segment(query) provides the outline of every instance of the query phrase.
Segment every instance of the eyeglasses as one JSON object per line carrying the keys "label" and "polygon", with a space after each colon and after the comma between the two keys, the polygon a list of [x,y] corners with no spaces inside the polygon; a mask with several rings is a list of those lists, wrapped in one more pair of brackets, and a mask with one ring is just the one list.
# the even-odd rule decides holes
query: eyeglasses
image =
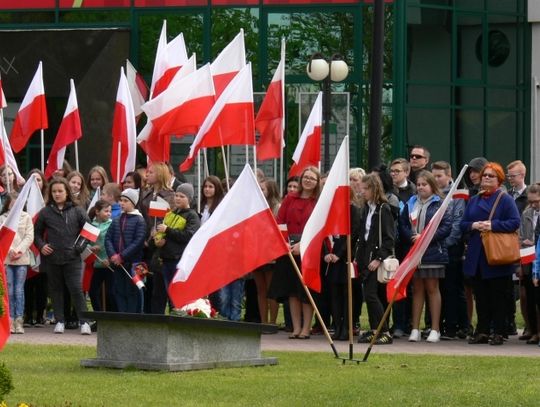
{"label": "eyeglasses", "polygon": [[390,172],[390,174],[397,174],[405,171],[397,169],[392,169],[388,172]]}
{"label": "eyeglasses", "polygon": [[419,159],[423,159],[427,157],[421,155],[415,154],[411,154],[410,157],[411,159],[415,159],[415,160]]}
{"label": "eyeglasses", "polygon": [[506,177],[510,179],[516,178],[517,177],[522,175],[524,174],[519,173],[517,174],[506,174]]}
{"label": "eyeglasses", "polygon": [[482,177],[485,178],[485,177],[490,178],[494,178],[498,177],[494,174],[489,173],[486,173],[482,174]]}
{"label": "eyeglasses", "polygon": [[305,180],[316,182],[318,181],[318,179],[314,177],[304,176],[303,175],[302,179]]}

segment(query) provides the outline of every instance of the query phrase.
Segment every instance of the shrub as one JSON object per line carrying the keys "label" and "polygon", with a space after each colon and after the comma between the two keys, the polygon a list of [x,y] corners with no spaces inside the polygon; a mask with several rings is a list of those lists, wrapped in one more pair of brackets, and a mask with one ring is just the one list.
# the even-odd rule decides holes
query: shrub
{"label": "shrub", "polygon": [[0,366],[0,401],[3,400],[6,395],[14,388],[13,386],[11,373],[5,365],[5,364],[1,363]]}

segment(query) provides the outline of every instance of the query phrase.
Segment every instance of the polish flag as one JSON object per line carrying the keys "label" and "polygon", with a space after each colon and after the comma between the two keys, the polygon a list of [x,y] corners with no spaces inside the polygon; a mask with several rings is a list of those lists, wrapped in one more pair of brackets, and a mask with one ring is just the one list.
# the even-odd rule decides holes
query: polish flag
{"label": "polish flag", "polygon": [[144,80],[143,76],[136,70],[129,60],[126,60],[126,75],[132,99],[135,115],[138,119],[142,112],[141,106],[145,103],[148,98],[149,94],[148,86]]}
{"label": "polish flag", "polygon": [[5,261],[19,225],[19,220],[28,196],[32,183],[28,181],[20,192],[18,197],[4,222],[0,228],[0,282],[3,286],[3,295],[1,299],[3,313],[0,317],[0,350],[2,349],[10,334],[9,300],[7,282],[7,278],[4,266]]}
{"label": "polish flag", "polygon": [[13,171],[16,177],[17,181],[21,185],[25,183],[25,179],[21,174],[18,168],[17,162],[15,158],[8,138],[3,119],[3,115],[0,115],[0,165],[8,165]]}
{"label": "polish flag", "polygon": [[184,40],[182,32],[168,44],[167,39],[167,23],[164,19],[158,45],[152,78],[152,82],[150,92],[151,98],[155,97],[165,90],[181,67],[187,62],[188,58]]}
{"label": "polish flag", "polygon": [[94,206],[95,206],[97,202],[101,197],[101,187],[98,186],[98,188],[96,190],[88,207],[87,213],[89,213]]}
{"label": "polish flag", "polygon": [[387,298],[389,302],[396,301],[406,298],[406,292],[407,286],[431,241],[457,188],[468,166],[466,164],[462,169],[456,180],[439,208],[413,245],[403,261],[399,266],[392,280],[387,283]]}
{"label": "polish flag", "polygon": [[177,267],[177,271],[169,287],[169,295],[177,309],[216,290],[252,271],[258,267],[288,253],[289,249],[279,230],[272,212],[250,167],[247,164],[235,183],[215,210],[212,216],[195,234],[189,242]]}
{"label": "polish flag", "polygon": [[218,147],[226,145],[255,145],[252,79],[251,72],[251,64],[247,64],[235,77],[219,97],[203,122],[190,148],[189,155],[179,168],[183,172],[189,171],[199,150],[205,147]]}
{"label": "polish flag", "polygon": [[90,289],[91,282],[94,270],[93,265],[97,258],[96,254],[87,247],[82,253],[81,258],[83,260],[84,266],[82,284],[82,291],[87,293]]}
{"label": "polish flag", "polygon": [[82,138],[82,131],[75,86],[73,79],[70,79],[70,92],[65,112],[55,140],[52,146],[45,171],[45,176],[47,179],[51,178],[56,171],[62,168],[63,163],[67,146]]}
{"label": "polish flag", "polygon": [[100,233],[100,229],[97,227],[87,222],[86,222],[83,227],[80,233],[80,237],[81,237],[90,241],[91,242],[96,242],[98,238]]}
{"label": "polish flag", "polygon": [[16,116],[10,136],[11,146],[16,153],[21,151],[25,147],[33,133],[40,129],[48,129],[48,123],[42,69],[42,62],[40,62],[38,68],[23,100]]}
{"label": "polish flag", "polygon": [[129,89],[128,83],[122,67],[121,72],[114,114],[112,132],[113,140],[112,145],[111,164],[110,168],[114,183],[121,183],[124,179],[127,173],[135,170],[136,154],[136,126],[132,100]]}
{"label": "polish flag", "polygon": [[151,133],[146,141],[146,152],[152,161],[168,161],[170,156],[170,135],[183,136],[187,134],[196,134],[215,102],[215,93],[209,64],[208,64],[179,80],[175,80],[163,93],[145,104],[142,108],[150,121],[152,128]]}
{"label": "polish flag", "polygon": [[7,103],[3,89],[1,75],[0,76],[0,109],[7,107]]}
{"label": "polish flag", "polygon": [[535,250],[535,246],[531,246],[524,248],[520,249],[521,265],[525,265],[530,264],[536,259]]}
{"label": "polish flag", "polygon": [[260,134],[260,138],[257,147],[257,159],[261,161],[271,159],[276,159],[281,157],[283,147],[285,146],[283,136],[285,125],[285,47],[284,39],[282,42],[282,52],[281,59],[275,72],[264,99],[260,107],[255,121],[255,125]]}
{"label": "polish flag", "polygon": [[283,237],[286,242],[290,242],[289,241],[288,227],[287,224],[279,224],[278,227]]}
{"label": "polish flag", "polygon": [[468,200],[469,198],[469,190],[467,189],[457,189],[453,195],[453,199],[461,199]]}
{"label": "polish flag", "polygon": [[292,158],[294,162],[289,171],[289,177],[295,176],[299,176],[306,167],[311,166],[318,167],[321,159],[321,138],[322,116],[322,92],[319,92],[317,97],[297,145]]}
{"label": "polish flag", "polygon": [[409,214],[409,218],[410,222],[414,229],[415,228],[416,228],[418,220],[418,209],[415,209],[414,211]]}
{"label": "polish flag", "polygon": [[238,72],[244,68],[246,64],[244,37],[244,32],[242,28],[239,33],[222,51],[211,64],[212,75],[213,77],[216,94],[217,97],[219,97]]}
{"label": "polish flag", "polygon": [[154,201],[150,201],[150,203],[148,211],[148,216],[152,217],[163,218],[165,217],[170,210],[170,208],[169,203],[164,200],[158,200]]}
{"label": "polish flag", "polygon": [[[137,142],[146,153],[150,162],[165,161],[169,161],[170,157],[170,141],[160,135],[160,129],[153,124],[151,119],[148,115],[155,119],[164,116],[168,113],[167,109],[173,109],[170,103],[172,98],[173,106],[176,106],[176,99],[183,94],[184,90],[175,86],[178,82],[186,83],[181,80],[197,71],[196,64],[196,57],[194,53],[193,55],[187,62],[176,74],[168,88],[158,96],[140,107],[146,113],[148,120],[146,124],[137,137]],[[174,86],[174,90],[169,89]],[[163,124],[158,121],[158,125]]]}
{"label": "polish flag", "polygon": [[[32,219],[35,225],[36,220],[41,209],[45,207],[45,203],[37,180],[37,175],[33,174],[26,183],[32,184],[29,191],[26,206],[26,210]],[[27,279],[32,277],[36,275],[39,270],[40,262],[41,262],[39,250],[33,243],[30,248],[34,255],[35,259],[35,265],[31,268],[28,269],[27,275]]]}
{"label": "polish flag", "polygon": [[314,209],[305,226],[300,243],[302,273],[305,285],[319,293],[321,289],[320,273],[321,251],[325,237],[336,235],[350,235],[350,198],[349,173],[349,158],[348,137],[345,137],[337,154],[321,193]]}
{"label": "polish flag", "polygon": [[145,287],[145,285],[140,275],[136,274],[132,276],[132,282],[136,285],[138,289],[141,289]]}

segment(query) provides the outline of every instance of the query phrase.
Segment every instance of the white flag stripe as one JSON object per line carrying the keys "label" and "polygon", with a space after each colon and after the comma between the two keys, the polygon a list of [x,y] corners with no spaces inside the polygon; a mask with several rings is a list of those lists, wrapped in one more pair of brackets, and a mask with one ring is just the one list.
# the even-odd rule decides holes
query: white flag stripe
{"label": "white flag stripe", "polygon": [[215,59],[211,65],[212,75],[217,75],[239,71],[245,64],[246,59],[245,56],[244,33],[242,28],[239,33],[222,51]]}
{"label": "white flag stripe", "polygon": [[186,281],[204,250],[209,239],[216,235],[269,208],[257,180],[250,167],[246,164],[242,172],[230,190],[216,208],[209,220],[202,225],[189,242],[177,267],[178,270],[172,282]]}
{"label": "white flag stripe", "polygon": [[36,72],[21,104],[19,110],[20,111],[32,103],[32,102],[36,96],[45,94],[44,88],[42,68],[42,62],[40,61]]}

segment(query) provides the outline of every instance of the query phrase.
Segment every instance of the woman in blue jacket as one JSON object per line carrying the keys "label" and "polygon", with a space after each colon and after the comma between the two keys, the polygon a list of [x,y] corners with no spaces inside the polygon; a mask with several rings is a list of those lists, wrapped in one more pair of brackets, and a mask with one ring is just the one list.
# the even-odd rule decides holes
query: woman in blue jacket
{"label": "woman in blue jacket", "polygon": [[[449,213],[445,213],[441,222],[414,275],[413,286],[413,297],[412,330],[408,341],[415,342],[420,341],[421,337],[419,327],[422,310],[424,305],[426,291],[428,296],[431,321],[431,329],[427,341],[432,343],[439,342],[440,338],[441,297],[439,287],[439,279],[445,277],[445,266],[448,262],[448,254],[445,242],[451,231],[451,219]],[[400,216],[399,223],[399,229],[400,241],[413,245],[442,204],[441,194],[433,175],[427,171],[423,171],[418,174],[416,182],[417,193],[410,198]]]}
{"label": "woman in blue jacket", "polygon": [[[488,264],[481,238],[481,232],[491,230],[495,232],[511,233],[517,231],[520,225],[520,216],[513,198],[499,189],[505,178],[503,170],[499,163],[488,162],[482,170],[481,177],[480,192],[470,200],[465,210],[461,223],[461,229],[468,238],[466,254],[463,267],[464,275],[472,278],[478,321],[474,336],[469,340],[469,344],[476,344],[489,343],[493,345],[502,345],[505,332],[505,319],[508,314],[506,297],[512,288],[512,275],[515,268],[513,264],[494,266]],[[491,221],[487,221],[497,197],[502,194]],[[489,340],[491,325],[494,331],[493,337]]]}

